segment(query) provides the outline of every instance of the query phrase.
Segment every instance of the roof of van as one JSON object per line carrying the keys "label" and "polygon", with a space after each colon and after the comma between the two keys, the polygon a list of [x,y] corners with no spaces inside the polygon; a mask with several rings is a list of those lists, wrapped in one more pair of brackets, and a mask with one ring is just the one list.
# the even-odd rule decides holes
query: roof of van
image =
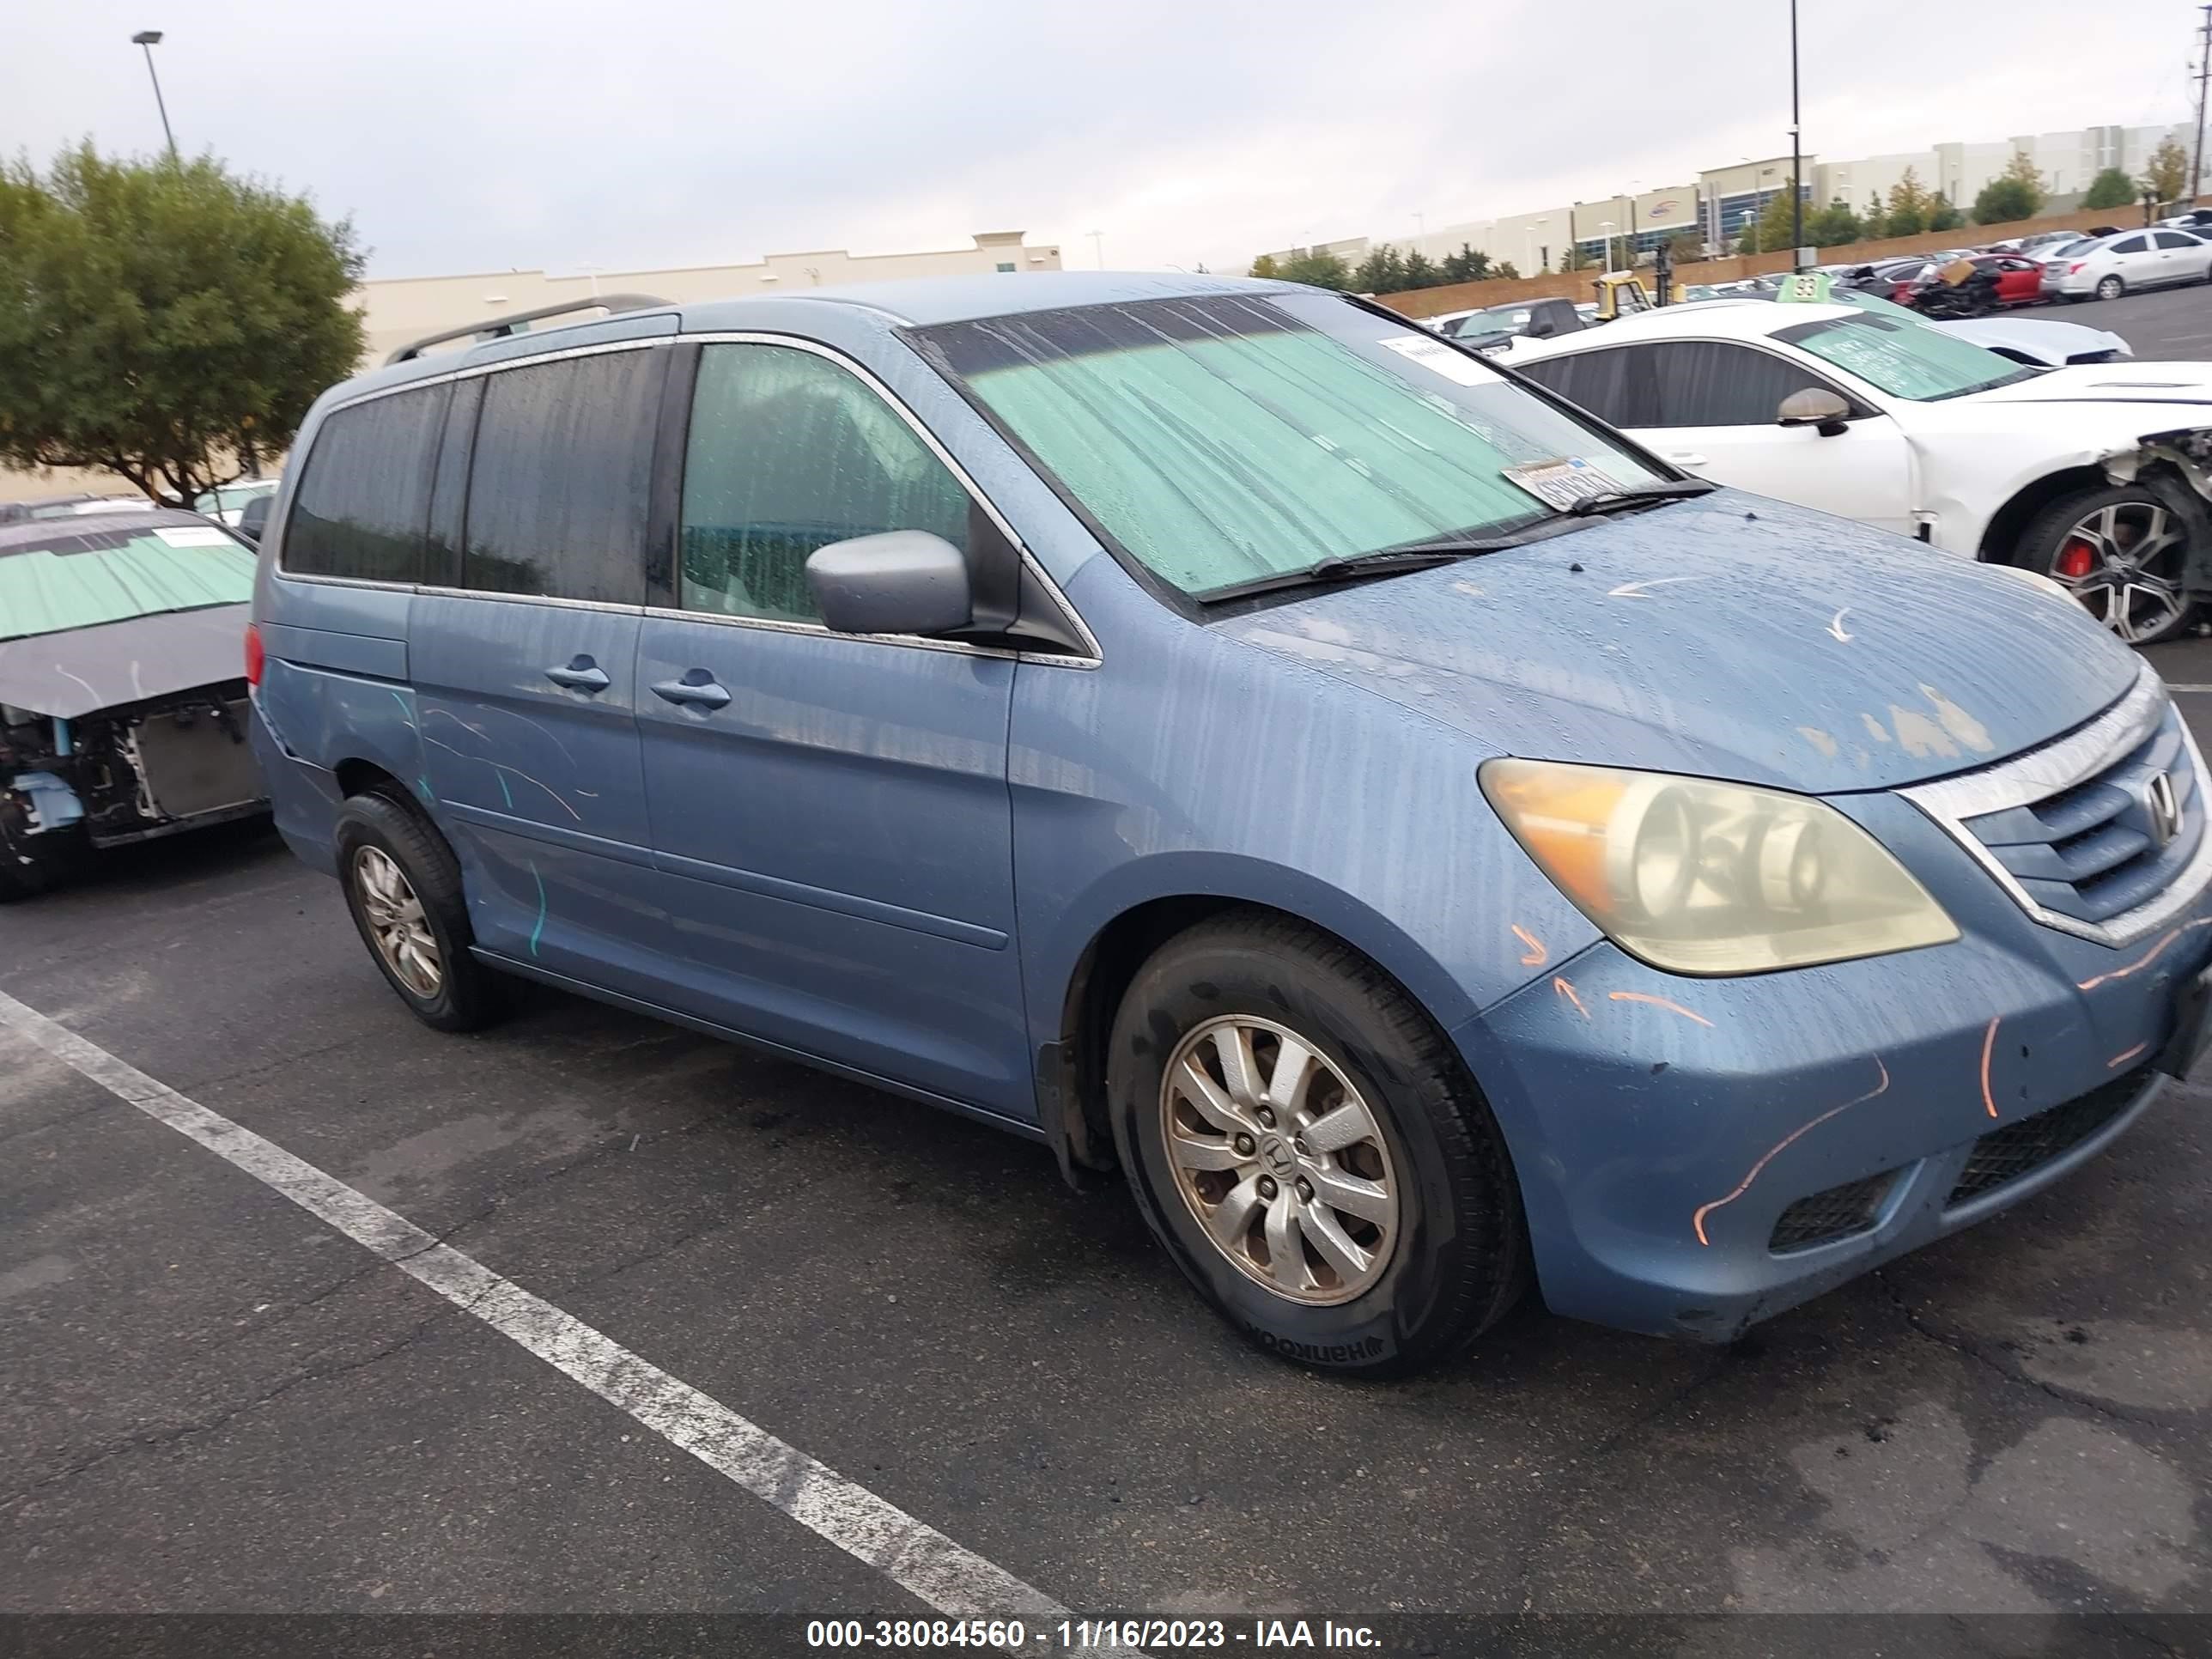
{"label": "roof of van", "polygon": [[759,311],[774,306],[787,311],[793,302],[839,307],[874,316],[884,327],[921,326],[1079,307],[1217,295],[1313,292],[1299,285],[1269,280],[1158,272],[1049,271],[986,274],[775,290],[729,299],[682,302],[604,315],[580,314],[578,319],[463,348],[426,355],[369,371],[344,384],[350,393],[452,371],[493,355],[505,357],[558,349],[570,330],[617,326],[626,335],[669,331],[669,318],[681,332],[744,329]]}

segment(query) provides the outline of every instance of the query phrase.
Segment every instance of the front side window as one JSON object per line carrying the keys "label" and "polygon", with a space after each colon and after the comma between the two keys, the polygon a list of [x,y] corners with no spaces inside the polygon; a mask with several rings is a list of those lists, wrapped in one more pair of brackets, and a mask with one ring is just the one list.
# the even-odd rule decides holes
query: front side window
{"label": "front side window", "polygon": [[805,578],[805,560],[821,546],[858,537],[902,530],[929,532],[968,552],[972,500],[948,468],[884,398],[848,370],[814,353],[781,346],[714,343],[702,351],[689,434],[681,518],[681,603],[686,610],[783,621],[819,620]]}
{"label": "front side window", "polygon": [[624,604],[642,603],[647,514],[658,404],[667,354],[641,349],[592,355],[499,371],[486,381],[471,469],[465,530],[464,586],[483,591]]}
{"label": "front side window", "polygon": [[1659,403],[1659,426],[1672,428],[1772,426],[1777,423],[1784,399],[1808,388],[1827,389],[1810,372],[1777,355],[1741,344],[1716,342],[1659,343],[1647,349],[1654,355],[1653,372]]}
{"label": "front side window", "polygon": [[1941,400],[2033,378],[2037,372],[1918,320],[1903,321],[1866,312],[1845,318],[1810,321],[1777,331],[1771,337],[1791,344],[1893,396],[1918,401]]}
{"label": "front side window", "polygon": [[1331,295],[1296,294],[1146,301],[1000,317],[915,331],[910,336],[1130,558],[1194,599],[1343,557],[1445,534],[1499,534],[1551,516],[1551,507],[1506,475],[1508,469],[1574,458],[1622,486],[1660,477],[1597,425],[1577,421],[1445,341]]}
{"label": "front side window", "polygon": [[432,456],[441,435],[449,387],[440,386],[397,392],[337,411],[325,419],[311,447],[285,529],[281,559],[286,573],[404,583],[423,581],[425,536]]}

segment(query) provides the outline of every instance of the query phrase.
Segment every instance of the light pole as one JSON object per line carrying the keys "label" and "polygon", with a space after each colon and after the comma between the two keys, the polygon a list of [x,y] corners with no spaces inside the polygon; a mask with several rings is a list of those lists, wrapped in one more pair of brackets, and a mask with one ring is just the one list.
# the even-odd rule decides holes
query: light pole
{"label": "light pole", "polygon": [[163,40],[163,33],[158,30],[143,30],[133,35],[132,43],[140,45],[143,50],[173,165],[178,164],[178,151],[169,122],[155,64],[151,56],[151,47]]}
{"label": "light pole", "polygon": [[1103,251],[1103,232],[1095,229],[1086,234],[1093,240],[1097,268],[1103,270],[1104,267]]}
{"label": "light pole", "polygon": [[1791,112],[1792,163],[1791,183],[1792,204],[1793,265],[1796,250],[1804,245],[1802,173],[1797,0],[1790,0]]}

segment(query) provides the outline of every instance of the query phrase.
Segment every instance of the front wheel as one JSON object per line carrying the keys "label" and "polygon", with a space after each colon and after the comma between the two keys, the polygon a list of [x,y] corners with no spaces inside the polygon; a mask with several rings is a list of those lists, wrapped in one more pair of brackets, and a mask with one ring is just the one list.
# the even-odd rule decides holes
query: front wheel
{"label": "front wheel", "polygon": [[2191,620],[2193,607],[2185,596],[2184,585],[2188,549],[2185,526],[2153,493],[2136,486],[2123,486],[2077,493],[2053,503],[2029,526],[2014,562],[2048,574],[2121,641],[2136,646],[2157,644],[2180,635]]}
{"label": "front wheel", "polygon": [[2097,283],[2095,289],[2096,298],[2104,301],[2112,301],[2121,297],[2126,289],[2123,279],[2114,274],[2104,277]]}
{"label": "front wheel", "polygon": [[1290,919],[1246,912],[1204,924],[1168,943],[1144,966],[1125,995],[1111,1038],[1107,1079],[1117,1149],[1146,1220],[1186,1275],[1245,1335],[1277,1355],[1328,1370],[1370,1376],[1410,1371],[1457,1352],[1508,1310],[1528,1284],[1528,1249],[1516,1176],[1498,1127],[1441,1032],[1391,980],[1348,947]]}

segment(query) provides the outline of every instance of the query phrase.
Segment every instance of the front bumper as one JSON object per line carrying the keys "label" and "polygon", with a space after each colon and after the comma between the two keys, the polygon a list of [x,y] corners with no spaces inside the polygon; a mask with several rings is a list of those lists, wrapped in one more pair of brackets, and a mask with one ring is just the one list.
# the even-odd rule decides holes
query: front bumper
{"label": "front bumper", "polygon": [[1491,1101],[1516,1161],[1541,1291],[1554,1311],[1630,1330],[1719,1341],[1913,1248],[1980,1220],[2058,1181],[2127,1129],[2161,1091],[2155,1065],[2180,1023],[2176,1000],[2212,959],[2212,888],[2200,892],[2154,935],[2117,950],[2035,926],[1939,831],[1900,801],[1861,797],[1852,810],[1936,890],[1963,931],[1956,943],[1885,957],[1742,978],[1697,980],[1660,973],[1602,941],[1466,1024],[1455,1033]]}

